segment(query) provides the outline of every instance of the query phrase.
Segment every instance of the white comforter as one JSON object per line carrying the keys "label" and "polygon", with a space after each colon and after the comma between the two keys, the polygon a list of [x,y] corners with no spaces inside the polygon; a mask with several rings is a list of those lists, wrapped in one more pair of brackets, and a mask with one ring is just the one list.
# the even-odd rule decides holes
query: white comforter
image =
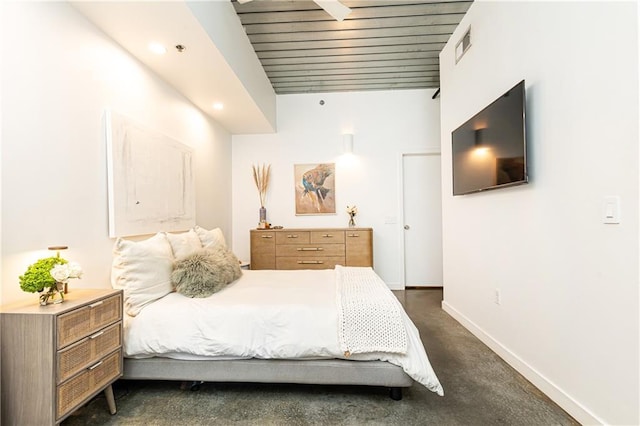
{"label": "white comforter", "polygon": [[[243,276],[223,290],[207,298],[188,298],[177,293],[172,293],[147,306],[135,317],[125,317],[124,338],[125,357],[136,358],[158,356],[179,359],[193,359],[276,358],[283,359],[306,358],[345,358],[339,339],[339,326],[336,291],[336,270],[309,271],[261,270],[243,271]],[[407,351],[403,354],[378,352],[350,355],[349,360],[383,360],[399,366],[412,378],[442,396],[443,390],[430,364],[416,328],[401,307],[402,319],[407,332]]]}

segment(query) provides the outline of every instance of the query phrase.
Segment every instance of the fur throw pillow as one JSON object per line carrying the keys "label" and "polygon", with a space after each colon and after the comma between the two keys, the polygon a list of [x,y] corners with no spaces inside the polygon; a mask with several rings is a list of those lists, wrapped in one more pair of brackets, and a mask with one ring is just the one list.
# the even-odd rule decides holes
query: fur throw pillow
{"label": "fur throw pillow", "polygon": [[222,289],[230,283],[238,279],[242,274],[238,259],[233,253],[224,247],[218,245],[217,247],[199,250],[174,262],[171,278],[177,292],[189,297],[195,297],[202,298],[207,297]]}

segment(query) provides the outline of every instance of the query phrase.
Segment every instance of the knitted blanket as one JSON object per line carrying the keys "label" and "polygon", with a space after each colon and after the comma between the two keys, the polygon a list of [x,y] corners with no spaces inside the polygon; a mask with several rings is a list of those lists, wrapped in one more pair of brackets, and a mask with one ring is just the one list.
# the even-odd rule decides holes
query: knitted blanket
{"label": "knitted blanket", "polygon": [[369,267],[349,267],[335,266],[337,295],[339,338],[341,349],[346,357],[352,354],[374,352],[397,353],[407,353],[407,334],[403,323],[400,309],[402,309],[398,301],[378,275]]}

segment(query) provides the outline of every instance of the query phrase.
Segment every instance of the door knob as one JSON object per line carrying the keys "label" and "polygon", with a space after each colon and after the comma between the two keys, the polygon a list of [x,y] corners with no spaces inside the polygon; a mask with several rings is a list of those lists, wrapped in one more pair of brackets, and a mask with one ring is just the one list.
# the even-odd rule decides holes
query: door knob
{"label": "door knob", "polygon": [[408,225],[404,225],[404,229],[407,230],[411,229],[410,228],[410,226]]}

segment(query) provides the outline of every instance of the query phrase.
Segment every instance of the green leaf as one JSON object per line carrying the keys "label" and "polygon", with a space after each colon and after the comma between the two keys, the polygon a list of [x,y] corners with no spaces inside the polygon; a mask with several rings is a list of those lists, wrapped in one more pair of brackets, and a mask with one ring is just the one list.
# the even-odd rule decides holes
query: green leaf
{"label": "green leaf", "polygon": [[65,259],[55,256],[57,257],[52,257],[40,259],[36,262],[28,267],[25,273],[19,277],[20,286],[23,291],[32,293],[44,291],[44,288],[50,287],[56,283],[54,278],[50,274],[51,269],[57,264],[64,264],[68,263]]}

